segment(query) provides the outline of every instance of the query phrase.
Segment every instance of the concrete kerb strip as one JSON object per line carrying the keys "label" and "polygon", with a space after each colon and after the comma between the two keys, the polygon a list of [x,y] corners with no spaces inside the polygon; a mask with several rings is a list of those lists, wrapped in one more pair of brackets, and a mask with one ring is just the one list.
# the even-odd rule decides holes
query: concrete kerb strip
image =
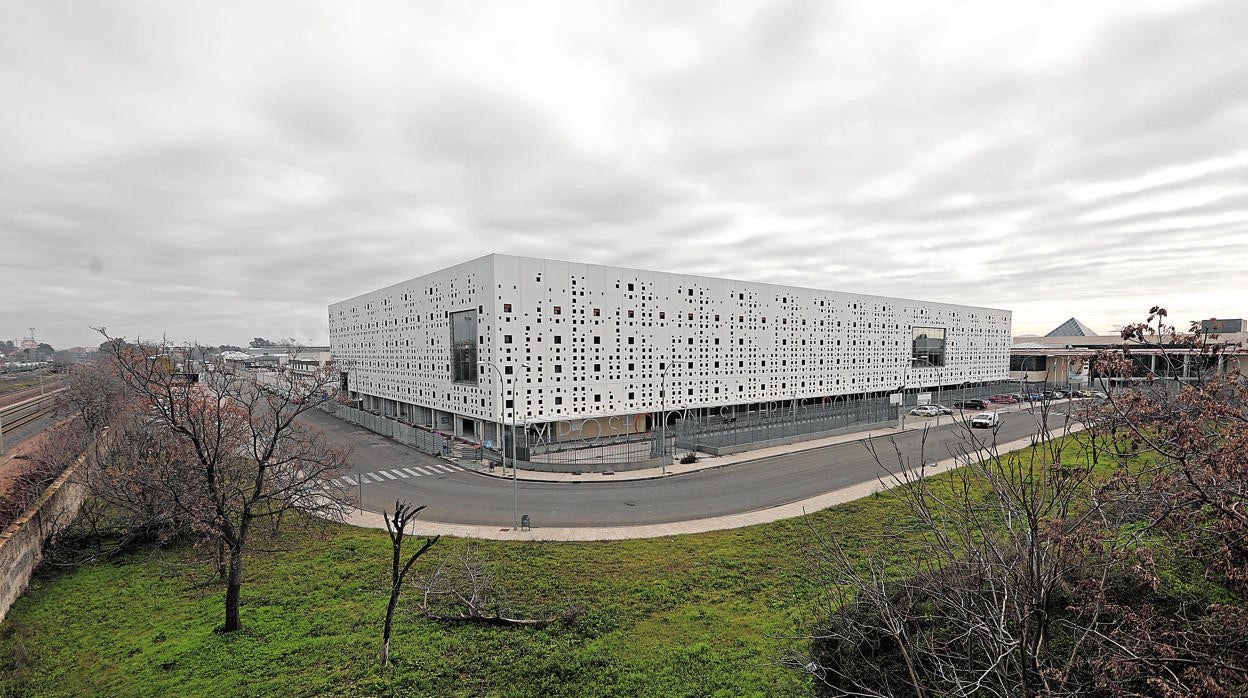
{"label": "concrete kerb strip", "polygon": [[[422,536],[441,535],[489,540],[558,541],[597,541],[663,537],[731,529],[792,518],[862,498],[887,489],[889,479],[878,479],[845,487],[813,497],[750,512],[700,519],[657,524],[610,527],[565,527],[518,530],[503,527],[444,523],[415,520],[411,535]],[[710,469],[848,442],[887,437],[924,428],[920,426],[903,429],[891,428],[769,448],[722,457],[726,462],[689,466],[689,470],[677,471],[670,465],[667,476]],[[345,523],[361,527],[385,529],[382,514],[365,510],[346,515]],[[928,476],[941,474],[964,464],[958,457],[951,457],[927,465],[923,473]],[[1034,445],[1034,437],[995,445],[996,452],[1003,454]],[[583,482],[585,477],[566,475],[577,480],[536,477],[521,477],[527,481]],[[636,471],[630,479],[659,479],[664,475],[638,475],[641,471]],[[476,473],[510,480],[510,476],[492,474],[482,467]],[[1080,431],[1083,425],[1072,422],[1070,432]],[[538,473],[547,477],[561,474]],[[1016,411],[1027,411],[1025,406]]]}
{"label": "concrete kerb strip", "polygon": [[[958,415],[944,415],[940,418],[923,418],[911,420],[912,424],[918,422],[918,426],[898,427],[880,427],[870,430],[839,435],[721,456],[699,454],[698,462],[693,464],[673,463],[667,466],[665,475],[660,468],[631,471],[620,471],[607,475],[600,473],[560,473],[524,470],[519,473],[519,480],[532,482],[580,484],[630,480],[650,480],[715,469],[747,462],[759,461],[777,456],[812,450],[845,443],[865,441],[872,438],[884,438],[939,425],[941,419],[950,418],[954,423],[961,422],[969,428],[969,422],[974,410]],[[458,465],[483,476],[504,479],[512,479],[511,475],[485,467],[475,467],[460,461]],[[1031,412],[1032,406],[1021,405],[997,408],[999,412]],[[448,462],[457,462],[453,459],[443,457]]]}
{"label": "concrete kerb strip", "polygon": [[[700,519],[658,524],[610,527],[538,528],[527,530],[515,530],[493,526],[478,526],[416,521],[411,534],[421,536],[446,535],[450,537],[474,538],[492,540],[553,541],[597,541],[663,537],[737,528],[792,518],[865,497],[887,488],[879,480],[860,483],[810,498],[751,512]],[[363,527],[385,528],[382,515],[368,511],[348,517],[348,523]],[[949,458],[927,466],[926,475],[934,475],[945,472],[961,465],[957,458]],[[1003,449],[1013,450],[1031,445],[1031,439],[1004,444]]]}
{"label": "concrete kerb strip", "polygon": [[[529,482],[558,483],[569,483],[573,484],[662,479],[680,475],[716,469],[738,464],[763,460],[779,456],[822,448],[845,443],[865,441],[872,438],[884,438],[923,429],[919,426],[903,428],[889,427],[784,445],[720,456],[700,454],[697,462],[692,464],[672,463],[666,467],[666,474],[659,468],[613,472],[609,474],[588,472],[579,474],[522,470],[518,479]],[[483,476],[511,480],[513,476],[487,468],[466,467],[470,471]]]}
{"label": "concrete kerb strip", "polygon": [[[411,535],[420,536],[444,535],[451,537],[497,540],[582,542],[664,537],[731,529],[793,518],[866,497],[887,489],[888,481],[875,480],[856,484],[813,497],[755,511],[716,517],[658,524],[610,527],[586,527],[536,528],[528,530],[515,530],[490,526],[452,524],[415,520]],[[385,529],[383,515],[365,511],[346,516],[346,522],[355,526]],[[963,465],[963,459],[951,457],[926,466],[923,471],[926,476],[938,475]],[[1031,437],[995,446],[998,452],[1005,453],[1031,446],[1034,442]]]}

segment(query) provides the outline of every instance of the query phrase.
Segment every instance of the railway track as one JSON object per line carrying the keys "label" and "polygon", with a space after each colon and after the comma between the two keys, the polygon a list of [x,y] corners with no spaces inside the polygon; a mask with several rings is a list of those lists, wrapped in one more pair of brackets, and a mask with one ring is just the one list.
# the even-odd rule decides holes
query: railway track
{"label": "railway track", "polygon": [[58,379],[54,381],[48,381],[41,387],[33,387],[0,393],[0,408],[5,408],[11,405],[17,404],[38,396],[45,396],[63,389],[64,379]]}
{"label": "railway track", "polygon": [[35,397],[0,408],[0,428],[5,432],[12,432],[34,422],[43,417],[52,413],[56,406],[56,391],[40,397]]}

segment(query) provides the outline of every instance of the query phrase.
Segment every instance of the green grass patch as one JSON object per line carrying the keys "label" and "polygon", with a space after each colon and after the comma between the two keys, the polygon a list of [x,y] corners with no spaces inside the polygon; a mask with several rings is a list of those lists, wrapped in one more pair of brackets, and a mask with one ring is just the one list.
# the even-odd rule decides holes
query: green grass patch
{"label": "green grass patch", "polygon": [[[392,668],[378,668],[380,630],[386,600],[389,542],[384,532],[332,525],[323,536],[287,533],[274,551],[252,557],[244,573],[241,633],[221,634],[224,588],[190,547],[160,551],[40,576],[0,626],[0,696],[324,695],[573,696],[661,695],[674,696],[807,695],[805,680],[774,662],[807,619],[812,591],[803,572],[802,545],[808,542],[807,523],[788,521],[744,529],[662,539],[589,543],[480,542],[480,549],[518,609],[546,610],[580,604],[587,610],[572,624],[535,629],[443,624],[426,619],[411,608],[420,591],[408,586],[392,643]],[[815,525],[848,531],[860,525],[864,537],[887,523],[870,521],[877,512],[848,507],[812,515]],[[428,573],[454,541],[446,540],[412,570],[412,579]]]}
{"label": "green grass patch", "polygon": [[[244,573],[241,632],[221,635],[224,587],[190,547],[153,552],[39,577],[0,627],[0,696],[505,696],[809,696],[814,687],[802,676],[776,664],[781,651],[816,620],[818,591],[808,573],[803,548],[814,543],[810,528],[835,534],[847,550],[860,550],[888,538],[893,546],[913,541],[912,519],[894,498],[880,494],[794,520],[726,531],[658,539],[588,543],[480,542],[480,549],[520,613],[582,605],[586,610],[574,623],[538,629],[446,624],[430,621],[412,609],[420,588],[409,583],[394,630],[391,668],[379,669],[380,633],[387,597],[390,544],[385,532],[328,525],[319,535],[289,532],[268,552],[250,557]],[[412,581],[428,574],[455,541],[445,539],[411,571]]]}

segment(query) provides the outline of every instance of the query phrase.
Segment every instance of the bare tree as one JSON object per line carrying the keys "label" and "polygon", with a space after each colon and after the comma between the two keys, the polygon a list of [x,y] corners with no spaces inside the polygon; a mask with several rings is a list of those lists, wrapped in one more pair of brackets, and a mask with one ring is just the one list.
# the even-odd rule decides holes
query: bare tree
{"label": "bare tree", "polygon": [[495,625],[543,627],[558,622],[571,623],[584,609],[575,603],[557,614],[534,618],[522,617],[515,613],[512,601],[506,591],[496,586],[496,575],[482,555],[477,544],[469,540],[464,546],[450,550],[437,569],[424,583],[424,595],[419,609],[429,618],[446,622],[468,622]]}
{"label": "bare tree", "polygon": [[426,506],[413,507],[407,502],[396,501],[393,518],[383,511],[383,516],[392,545],[391,585],[383,629],[383,643],[381,661],[382,668],[388,666],[393,617],[400,598],[402,582],[416,560],[427,552],[439,540],[440,536],[425,539],[421,547],[403,562],[402,547],[405,539],[407,527]]}
{"label": "bare tree", "polygon": [[193,460],[185,442],[167,430],[140,420],[115,424],[104,444],[91,454],[79,473],[89,495],[83,503],[74,522],[57,536],[49,558],[57,564],[73,565],[131,550],[138,545],[159,545],[189,537],[201,543],[209,534],[196,526],[185,505],[198,500],[200,493]]}
{"label": "bare tree", "polygon": [[332,365],[305,377],[284,376],[278,381],[281,391],[262,391],[250,375],[226,375],[216,371],[207,384],[195,382],[191,376],[174,370],[176,362],[156,347],[113,339],[102,329],[115,372],[129,391],[146,402],[155,426],[165,429],[178,441],[184,461],[135,475],[149,479],[171,494],[172,507],[191,521],[194,529],[217,541],[223,554],[226,583],[224,632],[241,628],[239,610],[244,561],[253,534],[261,524],[276,525],[286,513],[299,509],[323,517],[339,517],[348,508],[345,486],[333,486],[332,481],[345,467],[348,454],[329,445],[321,433],[300,420],[300,416],[320,401],[333,381]]}
{"label": "bare tree", "polygon": [[30,441],[26,452],[13,456],[13,465],[7,477],[0,478],[0,529],[15,520],[40,498],[46,490],[79,456],[87,445],[87,440],[82,430],[71,423],[59,423]]}
{"label": "bare tree", "polygon": [[[1135,597],[1110,609],[1116,626],[1100,638],[1096,665],[1110,694],[1134,694],[1227,696],[1248,694],[1248,388],[1236,358],[1226,354],[1226,344],[1195,321],[1185,334],[1168,323],[1165,308],[1153,307],[1147,321],[1123,327],[1124,351],[1098,355],[1100,372],[1118,377],[1119,386],[1100,407],[1090,429],[1097,432],[1098,456],[1119,465],[1120,498],[1132,511],[1152,556],[1193,570],[1207,588],[1206,597],[1193,599],[1170,593],[1161,567],[1150,558],[1135,571]],[[1132,356],[1143,348],[1156,355],[1153,365],[1162,371],[1147,371]]]}
{"label": "bare tree", "polygon": [[79,420],[81,426],[91,437],[98,436],[104,428],[132,417],[143,410],[144,404],[140,398],[129,391],[111,365],[94,363],[73,365],[69,369],[64,391],[58,397],[58,411],[61,415],[75,417]]}
{"label": "bare tree", "polygon": [[[864,551],[851,550],[833,534],[816,531],[809,556],[824,594],[824,612],[830,621],[815,637],[813,656],[792,655],[789,662],[816,675],[833,695],[914,696],[975,695],[1080,695],[1085,676],[1072,670],[1080,655],[1052,651],[1054,646],[1077,647],[1089,630],[1055,622],[1071,589],[1087,581],[1095,558],[1087,552],[1115,547],[1109,511],[1085,501],[1091,485],[1091,468],[1062,465],[1050,448],[1036,448],[1023,453],[1001,454],[982,442],[958,455],[964,465],[939,483],[926,478],[925,466],[900,463],[890,466],[889,493],[907,514],[894,535],[875,541]],[[1081,448],[1073,438],[1067,448]]]}
{"label": "bare tree", "polygon": [[[862,547],[832,532],[814,531],[809,557],[822,595],[822,624],[810,640],[809,650],[793,651],[785,662],[818,678],[822,693],[847,696],[1072,696],[1079,695],[1234,696],[1248,692],[1248,504],[1248,393],[1237,370],[1205,373],[1182,385],[1158,376],[1135,376],[1129,348],[1096,356],[1095,372],[1119,379],[1111,398],[1082,411],[1078,419],[1089,428],[1077,434],[1038,429],[1034,448],[1005,455],[968,435],[958,456],[963,466],[943,479],[927,478],[922,461],[889,463],[889,496],[901,511],[891,533]],[[1179,352],[1207,367],[1218,350],[1196,335],[1183,336],[1153,324],[1152,331],[1129,325],[1123,339]],[[1204,598],[1166,583],[1175,568],[1197,568]]]}

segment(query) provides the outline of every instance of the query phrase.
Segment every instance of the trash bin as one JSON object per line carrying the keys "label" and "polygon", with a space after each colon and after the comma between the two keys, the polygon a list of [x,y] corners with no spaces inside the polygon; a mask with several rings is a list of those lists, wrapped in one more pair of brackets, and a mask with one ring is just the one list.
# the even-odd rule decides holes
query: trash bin
{"label": "trash bin", "polygon": [[521,516],[521,530],[531,530],[531,526],[530,517],[527,513]]}

